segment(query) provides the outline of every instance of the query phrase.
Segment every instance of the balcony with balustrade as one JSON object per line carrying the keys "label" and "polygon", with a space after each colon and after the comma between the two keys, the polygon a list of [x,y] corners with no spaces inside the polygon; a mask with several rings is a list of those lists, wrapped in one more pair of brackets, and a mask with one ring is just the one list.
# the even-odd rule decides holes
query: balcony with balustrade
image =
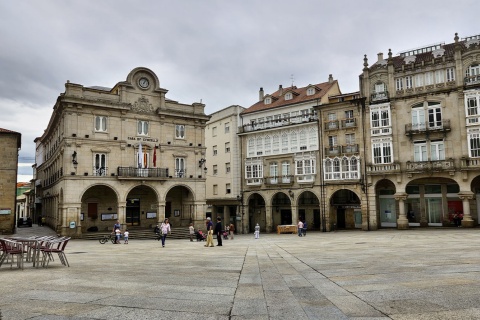
{"label": "balcony with balustrade", "polygon": [[373,102],[381,102],[389,100],[389,93],[386,89],[385,91],[378,92],[374,92],[371,94],[370,101]]}
{"label": "balcony with balustrade", "polygon": [[406,163],[406,173],[410,176],[413,174],[421,174],[423,173],[428,174],[437,172],[449,172],[450,175],[453,175],[455,171],[455,167],[454,160],[451,158],[445,160],[427,161],[412,162],[408,161]]}
{"label": "balcony with balustrade", "polygon": [[396,174],[401,173],[401,167],[399,163],[390,163],[386,164],[367,164],[366,168],[367,174],[368,175],[381,175]]}
{"label": "balcony with balustrade", "polygon": [[318,116],[314,114],[310,114],[306,115],[300,115],[292,117],[286,117],[281,119],[277,119],[269,121],[251,123],[243,125],[238,128],[238,133],[244,133],[257,131],[288,126],[317,121],[318,120]]}
{"label": "balcony with balustrade", "polygon": [[462,157],[460,160],[460,169],[463,170],[479,170],[480,168],[480,158],[472,158]]}
{"label": "balcony with balustrade", "polygon": [[139,179],[144,179],[146,178],[152,180],[165,180],[170,178],[169,173],[169,168],[148,168],[126,167],[117,167],[117,175],[118,179],[128,179],[132,180]]}
{"label": "balcony with balustrade", "polygon": [[279,187],[284,186],[290,186],[293,184],[294,180],[294,176],[292,175],[282,175],[280,176],[267,176],[264,181],[266,186],[268,187],[279,186]]}
{"label": "balcony with balustrade", "polygon": [[468,76],[464,78],[464,83],[465,87],[478,86],[480,85],[480,75],[474,75],[472,76]]}
{"label": "balcony with balustrade", "polygon": [[329,157],[333,157],[337,156],[346,155],[356,154],[359,153],[359,145],[357,144],[349,144],[347,145],[342,145],[330,146],[325,148],[325,156]]}
{"label": "balcony with balustrade", "polygon": [[451,131],[450,120],[449,119],[445,120],[437,121],[432,121],[420,123],[414,123],[416,124],[411,123],[405,125],[405,135],[409,137],[412,141],[414,135],[425,135],[428,139],[429,134],[437,132],[444,133],[442,134],[446,135],[446,133]]}

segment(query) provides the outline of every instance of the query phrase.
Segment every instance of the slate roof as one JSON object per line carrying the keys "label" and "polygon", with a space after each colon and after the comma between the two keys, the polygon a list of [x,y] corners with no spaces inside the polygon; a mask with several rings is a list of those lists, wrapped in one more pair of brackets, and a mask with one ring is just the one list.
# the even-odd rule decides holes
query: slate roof
{"label": "slate roof", "polygon": [[[335,81],[321,83],[314,85],[310,85],[301,88],[297,88],[296,86],[279,89],[275,92],[271,94],[267,94],[263,97],[272,97],[272,102],[269,104],[265,104],[263,100],[257,102],[242,112],[240,114],[246,114],[261,111],[272,109],[280,107],[318,99],[322,98],[336,83],[337,85],[337,80],[333,80]],[[307,89],[314,86],[316,91],[314,95],[307,95]],[[293,92],[293,98],[289,100],[285,100],[284,97],[287,92]]]}

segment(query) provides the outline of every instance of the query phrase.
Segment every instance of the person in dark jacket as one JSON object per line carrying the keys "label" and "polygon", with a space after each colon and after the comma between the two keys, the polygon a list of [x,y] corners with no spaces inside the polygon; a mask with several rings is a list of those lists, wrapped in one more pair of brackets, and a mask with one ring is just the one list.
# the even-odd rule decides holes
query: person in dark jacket
{"label": "person in dark jacket", "polygon": [[222,228],[221,218],[219,217],[217,217],[217,220],[214,231],[217,236],[217,246],[222,246],[223,226]]}

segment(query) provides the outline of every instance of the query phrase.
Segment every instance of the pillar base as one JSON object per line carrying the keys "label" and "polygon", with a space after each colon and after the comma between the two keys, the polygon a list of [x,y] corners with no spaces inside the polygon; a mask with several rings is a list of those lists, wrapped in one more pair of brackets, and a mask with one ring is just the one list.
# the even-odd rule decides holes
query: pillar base
{"label": "pillar base", "polygon": [[410,229],[409,228],[409,224],[408,219],[404,218],[400,218],[398,219],[397,220],[397,229],[402,230]]}
{"label": "pillar base", "polygon": [[474,226],[474,221],[472,220],[467,220],[463,219],[461,223],[461,226],[467,228],[473,228]]}

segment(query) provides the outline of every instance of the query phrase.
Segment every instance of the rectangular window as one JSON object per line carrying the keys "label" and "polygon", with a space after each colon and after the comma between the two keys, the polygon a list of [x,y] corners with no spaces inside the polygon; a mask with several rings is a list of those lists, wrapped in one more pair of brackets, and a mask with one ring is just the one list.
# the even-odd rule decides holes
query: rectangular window
{"label": "rectangular window", "polygon": [[282,164],[282,183],[289,183],[290,181],[290,163],[287,161],[283,161]]}
{"label": "rectangular window", "polygon": [[216,136],[217,134],[217,127],[213,127],[212,130],[212,136]]}
{"label": "rectangular window", "polygon": [[229,130],[230,126],[230,124],[228,121],[227,124],[226,122],[224,126],[225,132],[225,133],[229,133],[230,129]]}
{"label": "rectangular window", "polygon": [[329,147],[333,147],[337,146],[337,136],[329,136],[328,139],[329,143]]}
{"label": "rectangular window", "polygon": [[386,134],[390,133],[391,129],[390,116],[390,109],[383,108],[381,109],[375,109],[371,110],[371,119],[372,135],[385,134]]}
{"label": "rectangular window", "polygon": [[411,89],[413,87],[413,83],[412,76],[406,76],[405,79],[405,83],[406,89]]}
{"label": "rectangular window", "polygon": [[417,162],[427,161],[427,151],[426,142],[424,141],[420,141],[418,142],[414,142],[414,161]]}
{"label": "rectangular window", "polygon": [[176,125],[175,128],[175,137],[178,139],[185,139],[185,125]]}
{"label": "rectangular window", "polygon": [[453,68],[447,68],[446,70],[446,74],[447,82],[454,81],[455,81],[455,74],[454,70],[456,70],[452,67]]}
{"label": "rectangular window", "polygon": [[149,126],[148,121],[139,120],[137,124],[137,134],[140,135],[148,135],[148,128]]}
{"label": "rectangular window", "polygon": [[415,77],[415,87],[423,87],[424,79],[424,75],[422,74],[417,74]]}
{"label": "rectangular window", "polygon": [[433,81],[433,72],[426,72],[425,75],[425,85],[430,85],[434,84]]}
{"label": "rectangular window", "polygon": [[354,145],[355,143],[355,134],[353,133],[349,134],[345,134],[345,141],[347,145]]}
{"label": "rectangular window", "polygon": [[441,140],[437,141],[432,141],[430,145],[430,152],[431,150],[430,158],[432,161],[445,160],[445,157],[444,142]]}
{"label": "rectangular window", "polygon": [[377,164],[383,164],[392,163],[392,147],[391,142],[382,142],[378,143],[373,143],[373,149],[372,147],[374,163]]}
{"label": "rectangular window", "polygon": [[231,165],[230,163],[226,163],[225,166],[225,171],[227,174],[230,173],[231,169]]}
{"label": "rectangular window", "polygon": [[477,100],[474,96],[474,98],[468,98],[467,100],[467,104],[468,116],[477,116],[479,113],[477,102]]}
{"label": "rectangular window", "polygon": [[213,185],[213,193],[214,195],[218,195],[218,185]]}
{"label": "rectangular window", "polygon": [[403,78],[396,78],[395,82],[396,84],[396,90],[398,91],[403,90]]}
{"label": "rectangular window", "polygon": [[94,176],[105,176],[107,175],[106,158],[106,154],[101,153],[97,153],[95,154],[94,155],[94,163],[95,161],[94,170]]}
{"label": "rectangular window", "polygon": [[305,175],[314,174],[315,172],[315,160],[313,159],[306,159],[302,160],[296,160],[296,175]]}
{"label": "rectangular window", "polygon": [[185,158],[182,158],[178,157],[180,158],[175,158],[175,177],[185,177],[186,175],[186,169]]}
{"label": "rectangular window", "polygon": [[442,70],[436,70],[435,73],[435,82],[438,84],[440,84],[445,82],[444,77],[444,71]]}
{"label": "rectangular window", "polygon": [[95,131],[99,132],[103,132],[107,131],[107,117],[103,116],[96,116],[95,119]]}
{"label": "rectangular window", "polygon": [[225,145],[225,153],[229,153],[230,151],[230,142],[226,142]]}
{"label": "rectangular window", "polygon": [[411,115],[412,113],[412,129],[415,130],[424,130],[425,128],[425,110],[423,109],[423,105],[420,107],[412,108]]}
{"label": "rectangular window", "polygon": [[218,166],[217,165],[213,165],[213,175],[217,175],[218,173]]}
{"label": "rectangular window", "polygon": [[274,184],[277,183],[278,183],[278,166],[277,162],[274,162],[270,164],[270,183]]}
{"label": "rectangular window", "polygon": [[470,157],[475,157],[473,158],[480,157],[480,133],[473,133],[469,135],[469,145]]}
{"label": "rectangular window", "polygon": [[226,194],[231,194],[231,185],[232,184],[228,183],[226,185]]}
{"label": "rectangular window", "polygon": [[429,128],[441,128],[442,126],[442,117],[441,108],[439,104],[432,104],[431,106],[429,102],[428,113]]}
{"label": "rectangular window", "polygon": [[216,145],[212,147],[213,152],[213,156],[216,156],[218,153],[217,146]]}

